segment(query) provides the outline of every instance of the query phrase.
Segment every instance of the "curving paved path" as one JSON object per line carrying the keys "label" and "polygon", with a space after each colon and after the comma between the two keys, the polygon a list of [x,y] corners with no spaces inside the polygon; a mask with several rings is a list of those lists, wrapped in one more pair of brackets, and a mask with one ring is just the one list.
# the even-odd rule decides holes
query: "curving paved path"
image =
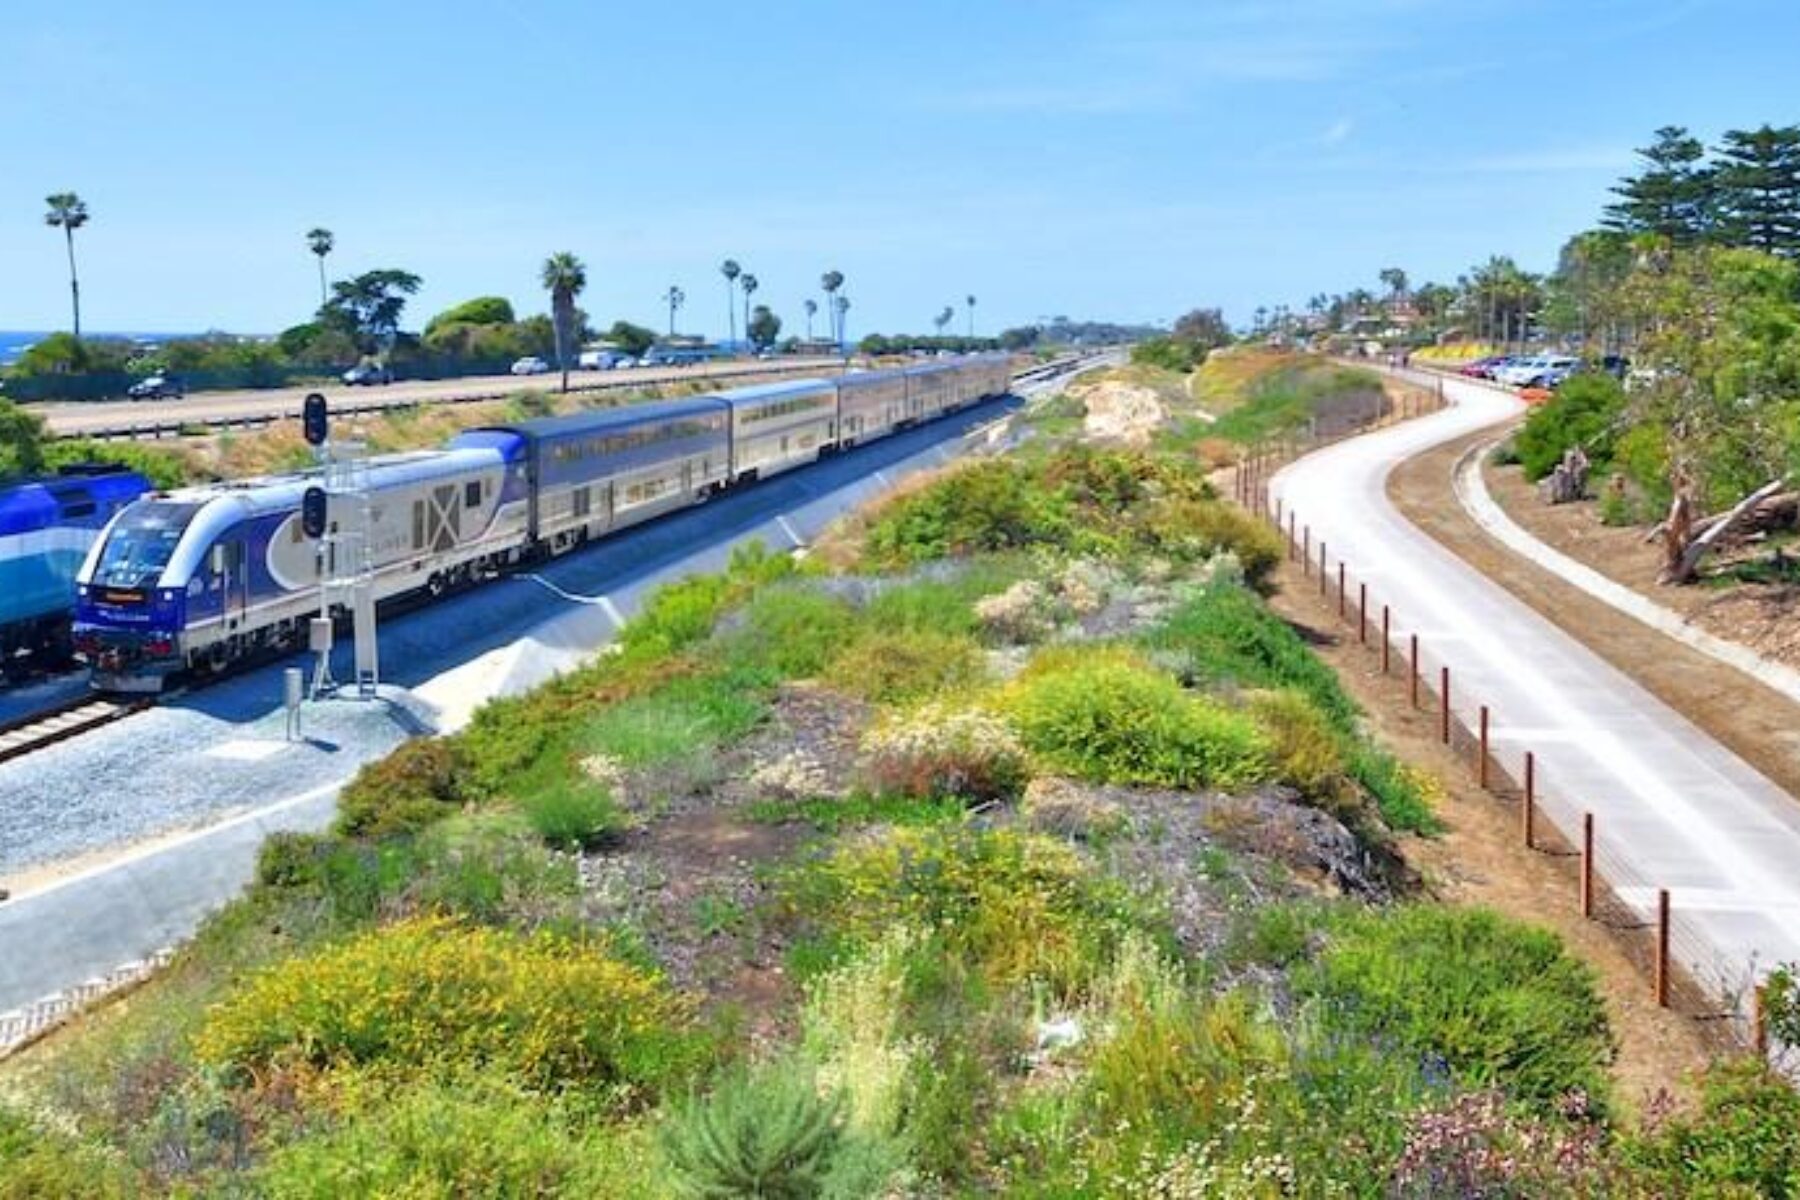
{"label": "curving paved path", "polygon": [[1448,410],[1329,447],[1288,466],[1272,479],[1271,493],[1311,531],[1314,547],[1325,541],[1334,572],[1341,556],[1354,582],[1367,582],[1372,606],[1392,605],[1396,643],[1418,633],[1430,681],[1444,662],[1452,666],[1453,707],[1469,726],[1480,703],[1492,706],[1495,756],[1518,778],[1525,749],[1535,751],[1544,813],[1577,845],[1582,812],[1594,813],[1600,865],[1624,903],[1646,922],[1654,916],[1658,887],[1671,890],[1673,956],[1713,990],[1737,999],[1740,1016],[1747,1013],[1746,983],[1776,963],[1800,960],[1800,804],[1675,711],[1408,522],[1388,501],[1385,482],[1393,467],[1422,451],[1518,416],[1524,406],[1512,395],[1476,384],[1445,380]]}

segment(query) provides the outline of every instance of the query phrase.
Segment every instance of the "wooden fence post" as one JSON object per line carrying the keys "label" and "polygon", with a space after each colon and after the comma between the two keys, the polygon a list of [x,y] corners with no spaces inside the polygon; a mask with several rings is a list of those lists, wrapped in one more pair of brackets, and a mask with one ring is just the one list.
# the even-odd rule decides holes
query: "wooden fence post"
{"label": "wooden fence post", "polygon": [[1582,918],[1592,918],[1593,909],[1594,846],[1595,842],[1594,817],[1591,811],[1583,814],[1583,825],[1580,876],[1580,904]]}
{"label": "wooden fence post", "polygon": [[1419,636],[1415,633],[1410,635],[1410,667],[1409,698],[1411,707],[1416,710],[1419,706],[1418,698],[1419,684]]}
{"label": "wooden fence post", "polygon": [[1451,724],[1450,715],[1450,689],[1451,683],[1450,668],[1446,665],[1440,668],[1440,716],[1441,740],[1444,745],[1449,746],[1451,739],[1450,728]]}
{"label": "wooden fence post", "polygon": [[1311,572],[1311,549],[1310,524],[1303,528],[1302,543],[1302,555],[1303,577],[1309,576]]}
{"label": "wooden fence post", "polygon": [[1344,562],[1340,559],[1338,566],[1338,614],[1340,621],[1346,619],[1346,568]]}
{"label": "wooden fence post", "polygon": [[1524,796],[1522,812],[1523,842],[1527,848],[1534,848],[1535,800],[1535,754],[1529,750],[1524,753]]}
{"label": "wooden fence post", "polygon": [[1287,514],[1287,528],[1288,556],[1290,561],[1294,559],[1298,543],[1296,532],[1296,517],[1293,511],[1289,510]]}
{"label": "wooden fence post", "polygon": [[1384,602],[1382,610],[1381,637],[1381,655],[1382,673],[1384,678],[1389,674],[1391,651],[1391,619],[1390,606]]}
{"label": "wooden fence post", "polygon": [[1367,586],[1365,582],[1359,584],[1358,622],[1359,626],[1359,644],[1366,645],[1368,628],[1367,613]]}
{"label": "wooden fence post", "polygon": [[1321,596],[1329,596],[1329,586],[1327,574],[1327,544],[1322,538],[1319,547],[1319,561],[1318,568],[1319,588]]}
{"label": "wooden fence post", "polygon": [[1484,791],[1489,789],[1490,710],[1488,705],[1482,704],[1479,713],[1479,762],[1478,777],[1479,785]]}
{"label": "wooden fence post", "polygon": [[1656,1000],[1659,1007],[1667,1008],[1669,1004],[1670,982],[1670,891],[1664,887],[1658,893],[1657,935],[1654,977]]}

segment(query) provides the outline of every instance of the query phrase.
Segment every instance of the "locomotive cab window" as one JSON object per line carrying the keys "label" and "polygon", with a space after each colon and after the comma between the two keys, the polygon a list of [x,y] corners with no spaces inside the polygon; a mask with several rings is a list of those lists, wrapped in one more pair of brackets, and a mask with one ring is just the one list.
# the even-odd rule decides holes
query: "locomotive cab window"
{"label": "locomotive cab window", "polygon": [[465,508],[479,508],[482,498],[482,483],[478,480],[469,482],[465,487]]}

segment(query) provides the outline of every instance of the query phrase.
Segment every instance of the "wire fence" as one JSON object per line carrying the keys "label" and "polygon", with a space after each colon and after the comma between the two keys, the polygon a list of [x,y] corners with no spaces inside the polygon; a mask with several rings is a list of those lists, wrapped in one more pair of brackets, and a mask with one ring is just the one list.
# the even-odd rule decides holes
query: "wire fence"
{"label": "wire fence", "polygon": [[1391,680],[1395,702],[1435,718],[1435,737],[1467,767],[1476,785],[1512,811],[1520,848],[1564,863],[1570,901],[1584,917],[1605,927],[1646,977],[1655,1003],[1700,1021],[1719,1041],[1769,1057],[1771,1049],[1765,1030],[1762,981],[1771,965],[1721,946],[1694,907],[1684,907],[1682,891],[1634,856],[1626,830],[1603,821],[1533,741],[1549,741],[1539,733],[1511,730],[1475,689],[1459,679],[1453,662],[1406,621],[1400,597],[1382,594],[1270,489],[1274,473],[1296,459],[1345,438],[1445,408],[1443,380],[1411,377],[1416,389],[1372,425],[1323,439],[1287,439],[1250,448],[1236,467],[1233,485],[1236,501],[1275,527],[1301,580],[1348,630],[1345,641],[1363,648],[1380,677]]}

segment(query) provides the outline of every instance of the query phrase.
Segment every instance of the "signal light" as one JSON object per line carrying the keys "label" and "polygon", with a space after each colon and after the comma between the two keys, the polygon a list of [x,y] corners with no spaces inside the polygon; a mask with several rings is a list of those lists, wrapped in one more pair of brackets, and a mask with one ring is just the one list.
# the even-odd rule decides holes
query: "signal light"
{"label": "signal light", "polygon": [[316,539],[322,537],[326,531],[328,520],[328,496],[322,487],[310,486],[303,493],[301,509],[302,532],[307,536]]}
{"label": "signal light", "polygon": [[310,393],[304,398],[302,416],[303,434],[307,443],[314,446],[323,445],[328,439],[328,411],[325,397],[319,393]]}

